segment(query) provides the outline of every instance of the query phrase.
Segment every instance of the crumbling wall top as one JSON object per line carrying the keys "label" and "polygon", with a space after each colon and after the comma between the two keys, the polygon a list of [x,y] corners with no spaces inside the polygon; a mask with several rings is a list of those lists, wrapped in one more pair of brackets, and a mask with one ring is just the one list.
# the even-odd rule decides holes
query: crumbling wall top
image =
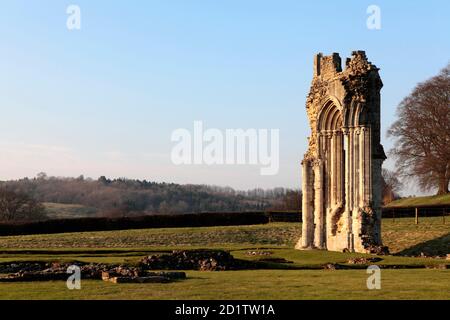
{"label": "crumbling wall top", "polygon": [[338,53],[334,53],[329,56],[324,56],[321,52],[315,56],[314,63],[314,77],[320,76],[325,77],[330,77],[334,76],[342,71],[341,59]]}
{"label": "crumbling wall top", "polygon": [[343,72],[341,58],[338,53],[331,53],[333,54],[325,57],[322,53],[318,53],[314,58],[314,78],[319,77],[323,79],[328,79],[333,78],[337,76],[360,75],[365,74],[368,72],[373,70],[378,71],[379,69],[369,61],[367,59],[365,51],[359,50],[357,51],[353,51],[351,58],[346,59],[345,69]]}

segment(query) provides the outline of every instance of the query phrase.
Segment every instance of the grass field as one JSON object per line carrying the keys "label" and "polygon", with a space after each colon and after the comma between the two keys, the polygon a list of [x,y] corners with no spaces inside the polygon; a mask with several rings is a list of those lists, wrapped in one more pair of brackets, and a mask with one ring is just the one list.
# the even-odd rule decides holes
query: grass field
{"label": "grass field", "polygon": [[426,206],[433,205],[450,205],[450,194],[446,194],[446,195],[435,196],[419,197],[413,197],[400,199],[392,202],[385,206],[389,208],[402,207]]}
{"label": "grass field", "polygon": [[98,209],[77,204],[68,204],[52,203],[48,202],[43,204],[45,208],[49,219],[68,219],[83,218],[94,217],[97,215]]}
{"label": "grass field", "polygon": [[400,256],[430,252],[450,253],[449,224],[444,225],[440,218],[425,218],[420,225],[415,225],[412,218],[383,220],[383,240],[396,255],[382,257],[382,261],[375,263],[382,267],[382,289],[373,291],[366,288],[367,275],[365,269],[339,270],[322,270],[325,263],[337,263],[345,265],[350,258],[364,256],[359,254],[319,251],[299,251],[292,249],[301,232],[301,223],[276,223],[264,225],[197,228],[153,229],[26,236],[0,237],[0,262],[23,261],[77,261],[134,264],[145,255],[177,249],[216,248],[228,250],[237,258],[251,260],[259,259],[246,254],[249,250],[264,249],[273,252],[272,257],[283,258],[293,263],[286,264],[271,263],[266,270],[212,272],[186,271],[189,279],[168,284],[128,284],[116,285],[99,281],[82,281],[82,290],[75,292],[67,290],[64,282],[57,282],[0,284],[0,299],[356,299],[450,299],[450,270],[441,270],[436,267],[450,264],[449,260]]}
{"label": "grass field", "polygon": [[[301,235],[301,223],[272,223],[265,225],[213,227],[179,228],[170,228],[93,232],[41,235],[17,236],[0,237],[0,250],[23,249],[111,248],[126,248],[151,249],[163,247],[169,248],[182,247],[228,247],[232,248],[237,247],[271,246],[293,247]],[[442,223],[442,219],[438,217],[422,218],[420,225],[414,225],[414,218],[403,218],[394,220],[388,219],[383,219],[383,240],[385,245],[389,246],[391,253],[397,253],[415,248],[422,249],[426,251],[435,249],[448,250],[448,236],[450,232],[450,220],[447,225]]]}
{"label": "grass field", "polygon": [[367,275],[365,270],[343,270],[337,271],[315,270],[267,270],[216,272],[207,272],[187,271],[188,279],[183,281],[166,284],[127,284],[117,285],[100,281],[83,281],[81,291],[69,291],[63,282],[0,284],[0,298],[5,299],[41,299],[45,298],[56,299],[145,299],[239,299],[248,300],[259,299],[372,299],[450,299],[450,274],[448,270],[382,270],[382,290],[368,290],[366,285]]}

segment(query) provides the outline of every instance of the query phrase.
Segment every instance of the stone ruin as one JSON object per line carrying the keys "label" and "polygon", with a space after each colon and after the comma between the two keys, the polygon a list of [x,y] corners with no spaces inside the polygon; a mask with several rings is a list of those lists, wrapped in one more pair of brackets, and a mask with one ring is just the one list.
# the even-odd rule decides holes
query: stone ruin
{"label": "stone ruin", "polygon": [[343,71],[339,54],[334,53],[330,56],[316,55],[314,61],[314,73],[311,89],[307,98],[306,107],[311,129],[311,134],[307,151],[302,162],[302,188],[303,192],[302,213],[303,220],[302,237],[297,244],[296,249],[307,249],[311,248],[366,253],[378,253],[383,250],[381,246],[381,195],[382,189],[381,166],[386,157],[380,141],[380,91],[383,85],[376,66],[369,62],[364,51],[354,51],[351,58],[347,58]]}
{"label": "stone ruin", "polygon": [[167,283],[173,281],[186,279],[186,275],[184,272],[162,271],[149,271],[139,266],[115,265],[92,263],[89,264],[80,262],[72,263],[64,263],[54,262],[50,263],[42,262],[19,262],[17,263],[4,263],[0,264],[0,283],[7,282],[29,282],[67,280],[69,275],[67,271],[70,266],[77,265],[80,269],[82,279],[99,280],[108,281],[114,283]]}
{"label": "stone ruin", "polygon": [[137,265],[122,265],[95,263],[88,263],[78,262],[70,263],[48,262],[20,262],[0,263],[0,283],[5,282],[28,282],[43,281],[66,280],[68,276],[67,270],[72,264],[77,265],[80,269],[82,279],[101,280],[116,283],[167,283],[173,281],[186,279],[186,272],[178,271],[160,271],[163,270],[188,270],[211,271],[243,270],[249,268],[256,268],[258,264],[248,261],[236,259],[228,252],[221,250],[184,250],[178,251],[176,250],[171,253],[164,253],[143,257]]}

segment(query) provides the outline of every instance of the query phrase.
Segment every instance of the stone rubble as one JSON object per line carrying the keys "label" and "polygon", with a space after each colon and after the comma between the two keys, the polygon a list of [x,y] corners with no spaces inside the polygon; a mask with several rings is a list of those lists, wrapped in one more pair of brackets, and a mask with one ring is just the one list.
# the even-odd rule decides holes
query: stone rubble
{"label": "stone rubble", "polygon": [[186,250],[184,251],[174,251],[170,254],[154,255],[143,258],[137,266],[104,264],[98,263],[61,263],[29,262],[7,263],[0,264],[0,274],[7,274],[0,277],[0,282],[17,282],[40,281],[67,280],[69,275],[67,272],[68,267],[75,264],[80,267],[81,275],[82,279],[90,279],[108,281],[114,283],[165,283],[178,280],[186,279],[186,274],[183,272],[156,271],[159,270],[189,270],[212,271],[235,270],[250,268],[254,267],[255,263],[235,259],[229,252],[218,250]]}
{"label": "stone rubble", "polygon": [[387,246],[373,245],[371,245],[366,248],[367,252],[368,253],[378,255],[388,255],[390,254],[389,249]]}
{"label": "stone rubble", "polygon": [[266,256],[271,255],[274,253],[270,251],[249,251],[245,254],[248,256]]}
{"label": "stone rubble", "polygon": [[323,269],[328,270],[336,270],[343,269],[343,267],[341,265],[333,263],[328,263],[324,265],[323,264]]}
{"label": "stone rubble", "polygon": [[188,250],[184,251],[173,251],[172,254],[154,255],[143,258],[139,266],[146,270],[189,270],[212,271],[237,270],[249,267],[252,263],[235,259],[229,252],[218,250]]}
{"label": "stone rubble", "polygon": [[366,258],[360,257],[362,258],[354,258],[347,261],[348,264],[362,264],[362,265],[379,262],[383,260],[380,258]]}
{"label": "stone rubble", "polygon": [[[80,268],[82,279],[102,280],[117,283],[165,283],[176,280],[186,279],[186,274],[183,272],[149,272],[139,267],[121,265],[91,264],[76,263]],[[4,264],[0,265],[0,274],[7,274],[0,277],[0,282],[20,282],[43,281],[48,281],[67,280],[69,275],[66,269],[73,264],[66,263],[62,264],[58,263],[12,263],[10,264]]]}

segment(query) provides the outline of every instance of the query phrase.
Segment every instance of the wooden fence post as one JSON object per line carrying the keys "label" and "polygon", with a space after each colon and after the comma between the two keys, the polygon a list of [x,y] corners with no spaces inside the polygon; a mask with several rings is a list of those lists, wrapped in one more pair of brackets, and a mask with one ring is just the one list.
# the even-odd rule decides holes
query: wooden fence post
{"label": "wooden fence post", "polygon": [[418,225],[419,224],[418,209],[419,208],[415,208],[415,224]]}

